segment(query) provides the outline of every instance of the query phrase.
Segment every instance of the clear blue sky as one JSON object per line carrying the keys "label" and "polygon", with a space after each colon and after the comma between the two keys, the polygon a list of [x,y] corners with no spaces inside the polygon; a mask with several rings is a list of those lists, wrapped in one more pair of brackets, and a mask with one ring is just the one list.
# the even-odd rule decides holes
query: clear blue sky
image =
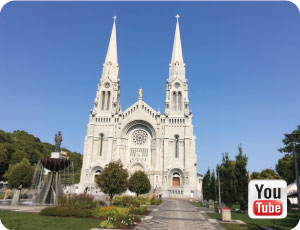
{"label": "clear blue sky", "polygon": [[171,55],[177,12],[181,15],[180,21],[183,50],[189,82],[189,95],[194,118],[194,129],[197,140],[197,148],[199,172],[204,174],[208,167],[215,168],[216,164],[221,162],[223,152],[228,152],[232,158],[237,154],[237,147],[241,143],[245,153],[249,158],[249,171],[257,171],[267,168],[275,168],[275,164],[282,155],[277,150],[282,144],[283,134],[290,132],[300,125],[300,15],[296,6],[288,2],[94,2],[11,2],[6,5],[0,15],[0,129],[7,131],[24,130],[37,136],[43,141],[53,143],[54,134],[60,129],[64,137],[63,146],[82,153],[89,115],[94,100],[106,53],[114,15],[118,15],[117,30],[121,86],[121,108],[126,109],[138,100],[138,90],[141,86],[144,90],[144,100],[155,109],[164,109],[166,82]]}

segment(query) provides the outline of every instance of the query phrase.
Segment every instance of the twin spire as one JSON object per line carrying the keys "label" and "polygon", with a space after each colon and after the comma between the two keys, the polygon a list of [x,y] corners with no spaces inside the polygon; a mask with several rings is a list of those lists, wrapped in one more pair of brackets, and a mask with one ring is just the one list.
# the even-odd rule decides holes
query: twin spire
{"label": "twin spire", "polygon": [[117,44],[116,25],[116,16],[113,17],[114,21],[112,30],[109,44],[106,57],[105,62],[103,66],[103,70],[102,79],[109,78],[113,81],[118,81],[119,64],[118,63]]}
{"label": "twin spire", "polygon": [[[105,62],[103,66],[103,72],[102,79],[109,77],[113,81],[117,81],[118,79],[119,66],[118,61],[117,46],[116,23],[116,16],[113,17],[114,21],[112,31],[106,57]],[[177,77],[185,80],[185,66],[183,57],[180,32],[179,23],[179,17],[178,13],[176,16],[177,20],[175,34],[173,47],[172,58],[169,71],[170,73],[169,79],[172,80]]]}
{"label": "twin spire", "polygon": [[177,20],[175,33],[174,40],[172,57],[170,66],[169,71],[169,80],[173,80],[176,78],[178,78],[182,80],[185,80],[185,64],[183,58],[183,54],[182,49],[180,32],[179,23],[179,17],[181,17],[177,14],[176,16]]}
{"label": "twin spire", "polygon": [[174,39],[173,50],[171,64],[178,62],[184,64],[183,57],[181,41],[180,31],[179,24],[179,17],[181,17],[177,14],[176,16],[177,20],[175,34]]}

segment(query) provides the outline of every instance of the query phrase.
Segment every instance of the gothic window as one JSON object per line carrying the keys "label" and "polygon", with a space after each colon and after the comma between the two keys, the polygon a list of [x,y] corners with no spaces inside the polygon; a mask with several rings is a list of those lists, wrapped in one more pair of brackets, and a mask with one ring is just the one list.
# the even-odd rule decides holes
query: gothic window
{"label": "gothic window", "polygon": [[109,110],[110,103],[110,99],[111,93],[112,92],[108,91],[107,102],[107,106],[106,110]]}
{"label": "gothic window", "polygon": [[179,158],[179,135],[175,135],[175,158]]}
{"label": "gothic window", "polygon": [[101,107],[102,105],[101,109],[104,110],[105,100],[105,91],[102,91],[102,103]]}
{"label": "gothic window", "polygon": [[178,92],[178,110],[180,110],[181,112],[182,108],[182,96],[181,92]]}
{"label": "gothic window", "polygon": [[173,110],[175,110],[177,109],[176,106],[177,108],[176,103],[177,99],[176,98],[176,92],[173,92]]}
{"label": "gothic window", "polygon": [[103,133],[100,133],[100,148],[99,155],[102,156],[103,143],[103,139],[104,135]]}

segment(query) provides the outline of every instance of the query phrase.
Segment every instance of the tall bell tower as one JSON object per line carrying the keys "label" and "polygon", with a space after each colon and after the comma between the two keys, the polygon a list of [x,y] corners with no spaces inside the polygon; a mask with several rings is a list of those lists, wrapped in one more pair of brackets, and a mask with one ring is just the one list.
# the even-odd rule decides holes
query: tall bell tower
{"label": "tall bell tower", "polygon": [[188,87],[188,82],[186,78],[186,72],[185,68],[186,68],[183,58],[181,39],[179,24],[179,15],[176,15],[177,20],[174,40],[172,57],[171,62],[169,66],[169,77],[167,81],[167,87],[165,107],[165,114],[172,117],[177,116],[189,115],[189,110]]}
{"label": "tall bell tower", "polygon": [[97,94],[94,102],[94,106],[93,113],[96,114],[102,114],[104,115],[115,114],[121,111],[120,100],[120,88],[119,69],[117,49],[116,25],[116,17],[114,17],[114,21],[111,35],[106,57],[105,62],[103,65],[103,69],[102,76],[100,82],[98,86]]}

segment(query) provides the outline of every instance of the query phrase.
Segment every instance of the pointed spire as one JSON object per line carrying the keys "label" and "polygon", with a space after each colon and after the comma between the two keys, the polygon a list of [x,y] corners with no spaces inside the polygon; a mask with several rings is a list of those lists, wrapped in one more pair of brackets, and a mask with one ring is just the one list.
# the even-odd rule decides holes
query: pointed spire
{"label": "pointed spire", "polygon": [[113,64],[118,64],[117,46],[116,28],[116,16],[113,17],[114,21],[112,31],[109,44],[105,61],[105,63],[108,63],[109,61]]}
{"label": "pointed spire", "polygon": [[181,39],[179,24],[179,17],[181,17],[177,14],[176,16],[177,20],[175,34],[174,40],[172,57],[170,67],[170,79],[174,79],[174,78],[178,77],[182,79],[185,79],[185,65],[184,63],[182,50]]}
{"label": "pointed spire", "polygon": [[109,44],[106,57],[105,62],[103,66],[103,70],[102,79],[108,77],[112,80],[116,81],[118,77],[118,72],[119,66],[118,62],[117,45],[116,25],[116,16],[113,17],[114,21],[112,30]]}
{"label": "pointed spire", "polygon": [[177,19],[176,28],[174,42],[173,46],[173,50],[171,64],[176,62],[177,60],[180,63],[184,63],[183,58],[182,49],[181,40],[179,24],[179,17],[180,17],[177,13],[176,17]]}

